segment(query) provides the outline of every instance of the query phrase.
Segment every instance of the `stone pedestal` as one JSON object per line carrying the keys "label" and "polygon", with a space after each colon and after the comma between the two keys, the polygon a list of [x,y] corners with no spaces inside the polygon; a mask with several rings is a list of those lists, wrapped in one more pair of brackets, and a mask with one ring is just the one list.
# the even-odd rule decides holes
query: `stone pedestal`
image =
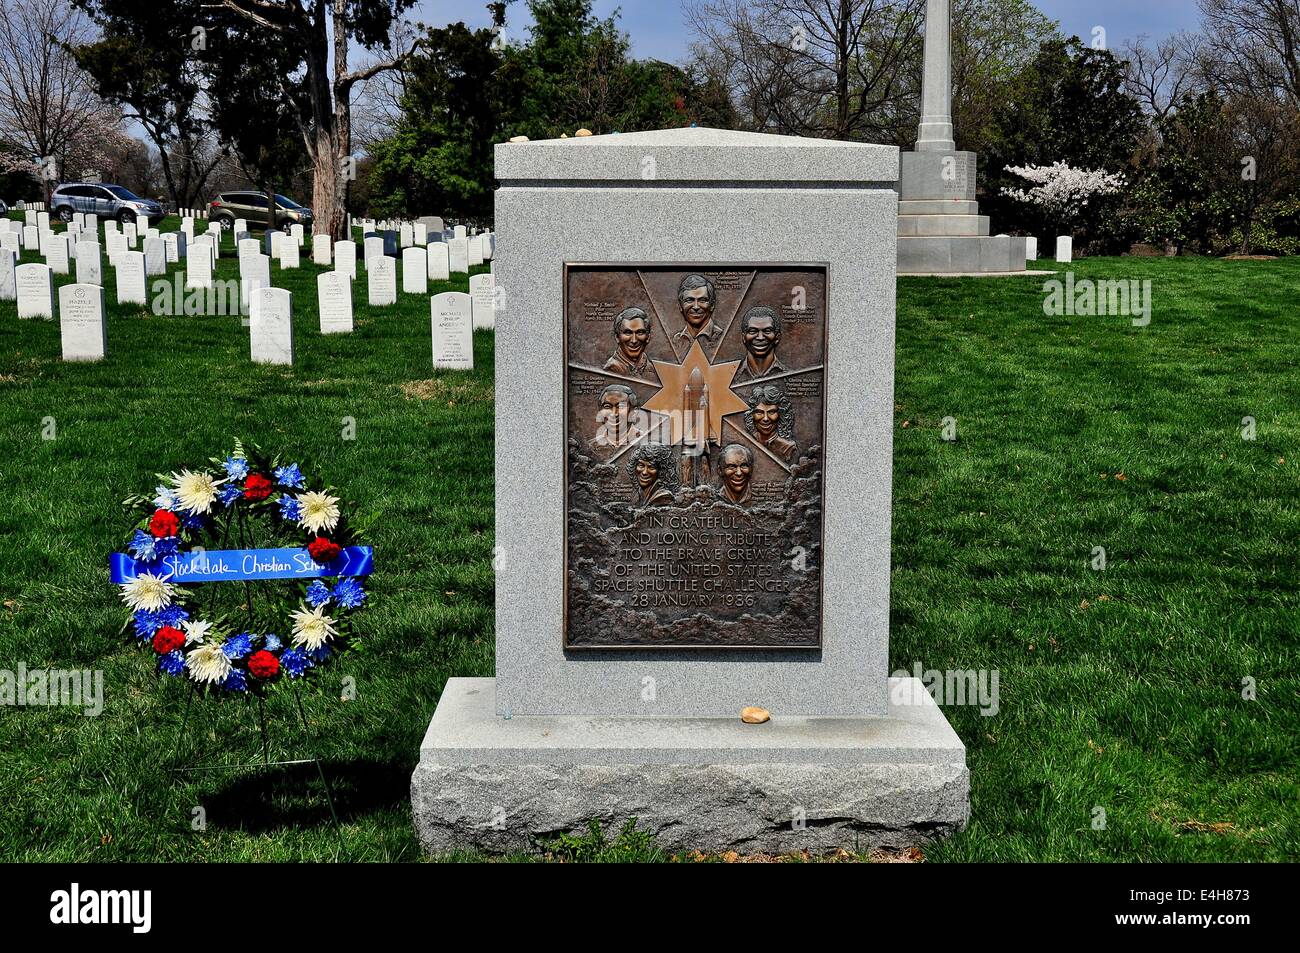
{"label": "stone pedestal", "polygon": [[[496,326],[496,679],[451,679],[429,727],[411,789],[416,827],[426,851],[527,849],[538,836],[583,830],[590,819],[616,825],[635,815],[668,849],[825,850],[916,843],[963,826],[969,810],[964,749],[929,698],[903,707],[891,698],[888,655],[898,154],[892,147],[693,128],[498,145],[494,274],[500,294]],[[807,648],[653,646],[566,650],[566,326],[571,313],[588,315],[612,348],[613,317],[630,303],[656,312],[656,335],[675,333],[673,309],[615,296],[569,313],[565,306],[566,268],[584,263],[630,263],[720,274],[797,263],[824,270],[824,437],[820,545],[811,555],[821,576],[820,641]],[[739,711],[753,704],[772,711],[768,724],[742,725]],[[765,292],[764,305],[801,299],[802,287]]]}
{"label": "stone pedestal", "polygon": [[976,194],[977,159],[974,152],[952,150],[902,153],[900,157],[898,240],[898,269],[900,274],[963,274],[1024,273],[1027,255],[1027,241],[1024,237],[991,236],[989,217],[979,215]]}
{"label": "stone pedestal", "polygon": [[913,846],[963,829],[969,814],[969,779],[963,745],[917,679],[890,679],[891,705],[883,718],[775,718],[763,725],[744,725],[737,719],[603,719],[578,716],[524,716],[505,719],[497,715],[494,678],[450,678],[423,743],[412,785],[413,818],[422,846],[434,855],[467,848],[488,852],[522,852],[536,849],[538,839],[581,830],[594,818],[609,832],[633,816],[664,850],[777,854]]}

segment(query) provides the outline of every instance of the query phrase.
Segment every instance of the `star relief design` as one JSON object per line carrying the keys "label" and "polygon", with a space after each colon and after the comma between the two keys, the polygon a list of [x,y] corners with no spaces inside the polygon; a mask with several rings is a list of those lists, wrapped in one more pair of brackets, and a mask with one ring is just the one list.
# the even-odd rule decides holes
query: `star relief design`
{"label": "star relief design", "polygon": [[[715,442],[720,439],[723,418],[730,414],[747,410],[749,406],[730,389],[733,378],[742,361],[729,361],[710,364],[698,340],[694,340],[682,364],[653,360],[662,388],[642,404],[645,409],[668,415],[671,422],[671,444],[681,443],[683,438],[684,411],[698,409],[703,387],[707,386],[707,403],[709,438]],[[688,408],[684,405],[688,386],[701,392],[694,395],[694,405]],[[700,376],[693,382],[692,377],[697,371]]]}

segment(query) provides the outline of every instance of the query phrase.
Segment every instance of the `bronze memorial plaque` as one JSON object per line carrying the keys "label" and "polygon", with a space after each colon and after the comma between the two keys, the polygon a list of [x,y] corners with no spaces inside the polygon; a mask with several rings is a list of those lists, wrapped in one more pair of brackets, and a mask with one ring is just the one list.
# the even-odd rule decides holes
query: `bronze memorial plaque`
{"label": "bronze memorial plaque", "polygon": [[825,428],[826,266],[810,264],[583,264],[565,267],[566,571],[564,644],[567,649],[650,648],[815,648],[821,646],[823,453]]}

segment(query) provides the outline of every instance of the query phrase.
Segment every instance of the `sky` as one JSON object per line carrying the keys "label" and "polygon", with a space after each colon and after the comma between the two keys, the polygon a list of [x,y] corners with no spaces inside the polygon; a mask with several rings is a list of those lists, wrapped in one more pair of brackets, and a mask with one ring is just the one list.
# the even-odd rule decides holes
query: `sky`
{"label": "sky", "polygon": [[[1198,25],[1199,17],[1195,0],[1035,0],[1035,5],[1047,16],[1059,22],[1066,35],[1076,34],[1090,42],[1094,26],[1105,27],[1108,48],[1118,49],[1128,40],[1144,34],[1154,40]],[[605,17],[620,9],[619,25],[631,37],[634,57],[680,62],[685,59],[690,35],[678,0],[595,0],[594,9],[597,15]],[[407,18],[438,26],[462,20],[472,27],[486,27],[491,22],[483,0],[421,0]],[[528,19],[524,0],[515,0],[508,10],[507,37],[524,38]]]}

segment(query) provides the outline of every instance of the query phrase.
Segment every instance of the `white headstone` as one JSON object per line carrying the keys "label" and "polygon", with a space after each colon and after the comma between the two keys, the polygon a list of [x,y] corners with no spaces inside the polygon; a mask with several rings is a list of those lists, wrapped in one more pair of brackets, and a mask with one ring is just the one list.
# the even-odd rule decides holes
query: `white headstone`
{"label": "white headstone", "polygon": [[312,237],[312,259],[314,264],[325,266],[329,266],[332,260],[331,251],[331,239],[329,235],[315,233]]}
{"label": "white headstone", "polygon": [[23,248],[31,250],[38,249],[40,245],[40,233],[38,228],[33,225],[28,225],[23,228]]}
{"label": "white headstone", "polygon": [[395,259],[381,254],[367,263],[368,294],[368,303],[372,306],[394,305],[396,299],[396,286]]}
{"label": "white headstone", "polygon": [[55,274],[69,274],[69,260],[67,243],[62,236],[50,234],[45,244],[45,252],[46,262]]}
{"label": "white headstone", "polygon": [[453,229],[453,237],[457,239],[463,239],[467,237],[467,231],[465,226],[461,225],[456,225]]}
{"label": "white headstone", "polygon": [[17,251],[4,246],[0,251],[0,300],[7,301],[12,301],[16,299],[16,281],[15,270],[17,259]]}
{"label": "white headstone", "polygon": [[482,329],[493,329],[495,320],[495,280],[493,274],[480,274],[469,277],[470,294],[473,306],[473,326],[475,330]]}
{"label": "white headstone", "polygon": [[236,218],[232,225],[232,230],[235,234],[248,231],[248,227],[247,220],[242,218]]}
{"label": "white headstone", "polygon": [[257,289],[271,287],[270,257],[257,252],[253,255],[243,258],[240,263],[241,279],[241,300],[244,307],[250,308],[254,293]]}
{"label": "white headstone", "polygon": [[280,251],[283,245],[285,237],[283,232],[276,230],[270,230],[265,234],[265,239],[270,256],[278,261],[280,257]]}
{"label": "white headstone", "polygon": [[422,246],[413,246],[402,249],[402,289],[404,293],[413,294],[428,294],[428,266],[426,249]]}
{"label": "white headstone", "polygon": [[99,243],[94,241],[79,241],[76,246],[76,279],[78,283],[85,284],[102,285],[102,270],[101,249]]}
{"label": "white headstone", "polygon": [[119,255],[115,270],[116,296],[118,304],[126,303],[147,304],[145,260],[143,252],[125,251]]}
{"label": "white headstone", "polygon": [[38,228],[43,231],[49,230],[50,224],[50,216],[48,212],[44,211],[38,211],[36,215],[36,224]]}
{"label": "white headstone", "polygon": [[426,224],[418,222],[413,224],[413,243],[422,246],[428,245],[428,228]]}
{"label": "white headstone", "polygon": [[165,246],[161,238],[145,238],[142,249],[145,259],[147,275],[165,275],[167,262]]}
{"label": "white headstone", "polygon": [[463,370],[473,369],[473,339],[472,304],[470,296],[461,292],[444,292],[431,297],[432,362],[434,369]]}
{"label": "white headstone", "polygon": [[21,254],[21,232],[8,231],[0,234],[0,247],[12,251],[16,256]]}
{"label": "white headstone", "polygon": [[294,357],[292,322],[292,294],[286,289],[268,287],[257,289],[251,298],[249,319],[252,361],[256,363],[281,364],[292,364]]}
{"label": "white headstone", "polygon": [[335,269],[348,275],[349,278],[355,280],[356,276],[356,268],[357,246],[355,242],[350,240],[345,240],[335,243],[334,247]]}
{"label": "white headstone", "polygon": [[243,263],[247,260],[262,254],[262,243],[253,238],[246,238],[239,241],[237,245],[237,254],[242,272]]}
{"label": "white headstone", "polygon": [[197,238],[186,260],[186,272],[185,285],[186,289],[195,288],[211,288],[213,264],[209,249],[205,247],[212,243],[207,240]]}
{"label": "white headstone", "polygon": [[322,272],[317,278],[318,290],[318,310],[321,334],[350,333],[353,329],[353,316],[351,279],[347,274],[337,271]]}
{"label": "white headstone", "polygon": [[303,224],[294,223],[290,226],[289,233],[295,244],[300,248],[303,246],[305,239],[305,233]]}
{"label": "white headstone", "polygon": [[122,232],[126,237],[129,249],[134,249],[138,235],[137,223],[133,222],[124,222],[122,225]]}
{"label": "white headstone", "polygon": [[52,274],[49,266],[42,263],[29,263],[16,266],[15,271],[16,297],[19,318],[53,318]]}
{"label": "white headstone", "polygon": [[491,261],[495,253],[495,234],[488,232],[483,237],[483,257],[485,261]]}
{"label": "white headstone", "polygon": [[435,241],[427,245],[428,273],[430,280],[448,280],[450,276],[449,265],[448,247],[446,243],[441,241]]}
{"label": "white headstone", "polygon": [[24,211],[24,224],[28,226],[35,226],[37,223],[37,214],[35,210],[27,207]]}
{"label": "white headstone", "polygon": [[369,269],[371,260],[374,258],[384,256],[384,241],[382,237],[376,236],[367,236],[364,241],[364,259],[363,263],[365,268]]}
{"label": "white headstone", "polygon": [[106,356],[107,342],[103,288],[97,284],[73,283],[59,288],[59,317],[63,361],[90,361],[101,360]]}
{"label": "white headstone", "polygon": [[117,232],[106,232],[105,239],[105,245],[106,255],[111,265],[116,266],[119,261],[121,256],[128,250],[124,236]]}
{"label": "white headstone", "polygon": [[1056,261],[1059,263],[1068,263],[1072,261],[1072,236],[1058,236],[1056,244]]}
{"label": "white headstone", "polygon": [[447,243],[449,262],[449,268],[451,272],[467,273],[469,268],[468,257],[468,239],[462,238],[454,238]]}
{"label": "white headstone", "polygon": [[484,260],[482,249],[482,236],[475,236],[467,240],[467,265],[471,267],[484,264]]}
{"label": "white headstone", "polygon": [[1026,257],[1027,261],[1037,260],[1038,256],[1038,238],[1031,236],[1026,239]]}
{"label": "white headstone", "polygon": [[289,234],[280,244],[279,264],[281,269],[296,269],[300,267],[300,244]]}
{"label": "white headstone", "polygon": [[414,242],[414,233],[411,224],[407,223],[401,223],[399,230],[399,242],[402,249],[411,247]]}

